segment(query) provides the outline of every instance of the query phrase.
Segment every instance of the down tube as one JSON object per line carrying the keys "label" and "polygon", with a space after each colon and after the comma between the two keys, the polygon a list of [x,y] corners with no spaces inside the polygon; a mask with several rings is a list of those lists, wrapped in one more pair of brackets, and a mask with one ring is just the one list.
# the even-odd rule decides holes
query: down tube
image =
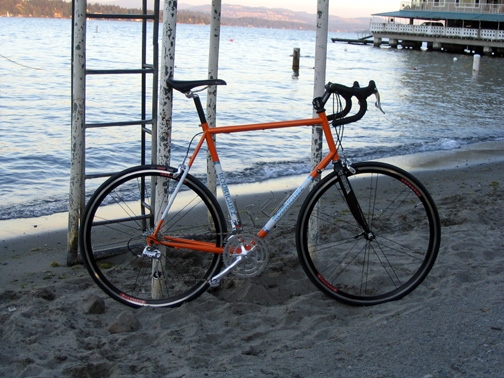
{"label": "down tube", "polygon": [[282,217],[285,213],[296,201],[299,197],[313,182],[314,178],[310,174],[305,180],[292,194],[285,202],[282,206],[272,217],[258,234],[259,237],[264,238]]}

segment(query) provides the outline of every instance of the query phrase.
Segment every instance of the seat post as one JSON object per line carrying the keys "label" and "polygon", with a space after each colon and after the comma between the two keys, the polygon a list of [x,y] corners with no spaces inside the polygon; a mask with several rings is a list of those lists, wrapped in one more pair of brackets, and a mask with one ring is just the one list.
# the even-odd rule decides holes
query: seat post
{"label": "seat post", "polygon": [[197,94],[193,94],[192,97],[198,113],[198,115],[200,119],[201,124],[205,124],[207,123],[206,116],[203,109],[201,101],[198,95]]}

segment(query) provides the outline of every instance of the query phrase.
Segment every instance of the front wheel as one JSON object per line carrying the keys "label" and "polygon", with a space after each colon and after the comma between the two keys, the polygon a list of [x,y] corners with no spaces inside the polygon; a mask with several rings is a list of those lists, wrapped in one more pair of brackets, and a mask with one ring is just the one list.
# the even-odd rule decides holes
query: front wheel
{"label": "front wheel", "polygon": [[372,305],[398,299],[409,293],[423,281],[434,264],[440,245],[440,222],[435,204],[426,189],[415,177],[401,169],[384,163],[368,162],[353,165],[355,173],[347,172],[347,176],[371,232],[366,234],[352,214],[343,196],[337,175],[334,171],[316,185],[306,199],[300,211],[296,232],[296,240],[299,259],[307,275],[320,290],[331,297],[351,305]]}
{"label": "front wheel", "polygon": [[[149,239],[179,180],[174,176],[174,168],[153,166],[139,166],[124,171],[112,177],[99,187],[89,201],[82,221],[80,238],[82,256],[89,273],[100,288],[113,298],[132,307],[148,306],[157,307],[176,306],[195,298],[208,288],[208,280],[221,269],[221,254],[166,246]],[[169,212],[157,234],[157,241],[161,242],[167,238],[182,238],[196,244],[203,243],[217,247],[222,247],[226,231],[225,219],[217,200],[200,181],[188,174]]]}

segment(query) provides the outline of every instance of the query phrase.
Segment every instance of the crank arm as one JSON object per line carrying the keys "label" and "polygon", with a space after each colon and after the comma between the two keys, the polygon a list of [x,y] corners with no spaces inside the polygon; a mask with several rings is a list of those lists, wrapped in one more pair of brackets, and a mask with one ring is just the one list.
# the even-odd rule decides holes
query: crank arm
{"label": "crank arm", "polygon": [[245,256],[239,256],[228,266],[218,274],[210,279],[208,282],[209,283],[211,287],[218,287],[220,284],[221,278],[225,276],[230,273],[233,269],[245,259]]}

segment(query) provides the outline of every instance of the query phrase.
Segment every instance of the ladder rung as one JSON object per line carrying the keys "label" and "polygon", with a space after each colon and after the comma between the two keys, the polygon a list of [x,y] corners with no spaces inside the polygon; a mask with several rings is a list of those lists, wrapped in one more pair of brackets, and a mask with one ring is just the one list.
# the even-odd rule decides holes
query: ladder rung
{"label": "ladder rung", "polygon": [[144,19],[148,20],[150,19],[154,19],[157,17],[153,14],[101,14],[87,13],[86,16],[87,18],[98,19]]}
{"label": "ladder rung", "polygon": [[89,75],[95,75],[116,74],[135,74],[148,73],[152,73],[154,72],[153,68],[147,68],[143,69],[110,69],[106,70],[88,69],[86,70],[86,74]]}
{"label": "ladder rung", "polygon": [[[137,126],[141,129],[142,137],[142,150],[141,158],[142,162],[146,161],[148,153],[147,148],[148,139],[145,134],[152,134],[155,127],[156,120],[154,119],[155,115],[151,115],[145,112],[148,106],[144,87],[142,87],[142,96],[143,111],[137,115],[140,117],[152,117],[149,119],[141,119],[128,121],[112,122],[99,122],[85,123],[83,128],[88,129],[107,127]],[[142,65],[132,65],[129,67],[141,67],[131,69],[125,68],[103,69],[84,69],[84,75],[103,75],[134,74],[141,75],[145,79],[145,74],[155,75],[158,69],[156,63],[157,57],[153,57],[154,63],[149,57],[150,63],[147,62],[148,56],[145,48],[142,48]],[[86,13],[86,18],[90,19],[141,20],[144,26],[147,21],[155,23],[159,21],[159,9],[153,14],[147,14],[146,8],[135,11],[141,13],[131,14],[110,14]],[[88,173],[84,172],[84,180],[107,178],[117,173],[113,171],[115,167],[109,167],[110,171],[106,172],[107,168],[103,167],[103,171],[97,170]],[[157,51],[157,33],[155,28],[153,35],[154,51]],[[138,220],[149,220],[149,215],[138,216]],[[145,29],[142,29],[143,40],[146,41]],[[121,218],[113,221],[123,221]],[[159,4],[159,0],[155,1]],[[114,251],[107,251],[113,253]],[[143,203],[143,206],[147,205]]]}
{"label": "ladder rung", "polygon": [[153,124],[153,120],[151,119],[145,119],[147,120],[127,121],[118,122],[98,123],[90,123],[85,125],[85,129],[90,128],[109,127],[126,126],[142,125],[149,124]]}
{"label": "ladder rung", "polygon": [[[97,221],[93,222],[93,226],[98,226],[114,224],[121,223],[126,223],[134,221],[144,220],[148,220],[153,216],[149,214],[145,214],[145,215],[134,216],[126,218],[110,219],[101,221]],[[144,203],[141,204],[144,205]]]}

